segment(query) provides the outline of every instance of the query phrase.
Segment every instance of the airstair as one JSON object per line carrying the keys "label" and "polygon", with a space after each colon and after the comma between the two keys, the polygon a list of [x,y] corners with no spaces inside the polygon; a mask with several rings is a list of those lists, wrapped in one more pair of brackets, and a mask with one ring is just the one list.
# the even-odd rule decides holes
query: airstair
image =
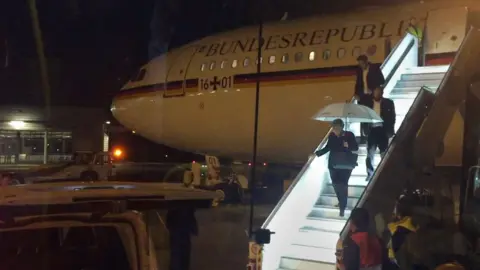
{"label": "airstair", "polygon": [[[345,225],[350,213],[364,193],[367,185],[366,176],[366,145],[360,145],[358,165],[353,171],[349,183],[349,195],[345,217],[339,217],[338,202],[332,186],[327,167],[327,155],[320,157],[311,157],[280,201],[267,219],[263,227],[276,233],[272,236],[271,243],[265,246],[263,256],[263,269],[304,270],[334,269],[336,247],[339,236]],[[450,66],[438,66],[420,67],[416,65],[418,48],[416,39],[408,33],[400,42],[382,65],[382,71],[386,78],[385,96],[394,101],[397,115],[395,128],[397,132],[409,111],[418,109],[412,106],[421,88],[434,93],[438,89]],[[358,123],[349,127],[358,136],[360,135]],[[378,152],[374,161],[374,167],[382,161]],[[320,149],[326,142],[327,134],[319,146]]]}

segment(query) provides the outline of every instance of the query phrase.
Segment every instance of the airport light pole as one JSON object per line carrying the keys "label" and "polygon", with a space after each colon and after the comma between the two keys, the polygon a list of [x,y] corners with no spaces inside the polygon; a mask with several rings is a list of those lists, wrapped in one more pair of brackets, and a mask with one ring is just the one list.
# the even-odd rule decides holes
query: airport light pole
{"label": "airport light pole", "polygon": [[45,104],[45,111],[47,123],[50,119],[50,92],[51,92],[48,74],[47,62],[45,57],[44,50],[44,46],[42,36],[42,32],[40,26],[38,15],[38,11],[36,5],[36,0],[28,0],[29,9],[32,22],[32,27],[35,40],[41,78],[41,81],[44,94]]}
{"label": "airport light pole", "polygon": [[255,102],[254,124],[253,145],[253,150],[252,165],[250,179],[249,183],[250,195],[250,206],[249,229],[249,236],[253,239],[253,218],[254,214],[255,194],[256,173],[257,163],[257,154],[258,132],[258,119],[259,109],[260,89],[261,71],[262,57],[263,35],[263,31],[262,4],[260,0],[257,2],[258,8],[258,40],[257,63],[257,68]]}

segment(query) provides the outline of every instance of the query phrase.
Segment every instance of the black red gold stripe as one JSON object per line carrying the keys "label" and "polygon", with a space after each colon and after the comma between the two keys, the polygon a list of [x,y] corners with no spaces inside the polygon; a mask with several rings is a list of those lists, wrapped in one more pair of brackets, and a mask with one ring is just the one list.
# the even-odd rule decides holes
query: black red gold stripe
{"label": "black red gold stripe", "polygon": [[[236,88],[244,87],[248,84],[256,83],[258,77],[262,83],[278,83],[305,80],[336,79],[342,80],[342,78],[354,76],[356,71],[357,66],[353,65],[348,66],[315,68],[310,69],[294,70],[257,73],[241,74],[234,75],[234,84]],[[195,92],[198,87],[198,78],[194,79],[188,79],[185,81],[176,81],[161,83],[126,89],[119,92],[115,98],[127,98],[133,96],[140,96],[160,92],[167,90],[174,94],[171,96],[181,96],[184,92]],[[429,66],[434,65],[446,65],[451,63],[455,57],[455,53],[443,53],[439,54],[430,54],[425,56],[425,65]]]}
{"label": "black red gold stripe", "polygon": [[[266,72],[258,74],[257,73],[241,74],[235,75],[234,80],[234,85],[239,87],[256,82],[258,78],[265,83],[290,81],[312,79],[337,78],[342,77],[354,76],[357,66],[343,66],[341,67],[332,67],[297,70],[286,71]],[[161,83],[122,90],[117,94],[116,98],[120,98],[128,96],[146,94],[166,90],[170,91],[182,89],[184,81],[172,81],[174,82]],[[198,79],[187,79],[185,82],[185,89],[198,89]]]}

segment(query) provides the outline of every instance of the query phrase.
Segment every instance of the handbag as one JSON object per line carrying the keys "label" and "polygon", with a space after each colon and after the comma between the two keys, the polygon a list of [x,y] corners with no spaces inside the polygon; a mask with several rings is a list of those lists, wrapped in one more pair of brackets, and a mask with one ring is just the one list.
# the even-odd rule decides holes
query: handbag
{"label": "handbag", "polygon": [[355,168],[357,166],[358,154],[353,153],[349,151],[347,152],[331,152],[330,155],[330,161],[333,169],[342,169],[351,170]]}
{"label": "handbag", "polygon": [[[341,169],[352,170],[357,166],[358,154],[354,153],[350,151],[336,151],[330,153],[330,162],[332,166],[332,168],[337,169]],[[345,141],[343,135],[342,137],[342,143]]]}

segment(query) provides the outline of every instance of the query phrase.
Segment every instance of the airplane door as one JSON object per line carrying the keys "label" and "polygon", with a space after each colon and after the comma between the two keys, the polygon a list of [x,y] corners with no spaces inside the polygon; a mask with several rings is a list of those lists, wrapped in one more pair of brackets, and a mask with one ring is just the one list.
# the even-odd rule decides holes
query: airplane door
{"label": "airplane door", "polygon": [[192,46],[184,49],[180,51],[178,55],[174,56],[171,60],[167,76],[167,81],[169,82],[164,93],[164,97],[169,97],[182,96],[185,94],[186,82],[187,71],[192,59],[196,52],[197,48],[196,46]]}
{"label": "airplane door", "polygon": [[467,21],[468,11],[466,7],[458,7],[450,8],[434,10],[428,13],[425,37],[426,39],[425,54],[437,54],[452,53],[457,51],[465,36],[467,28]]}

